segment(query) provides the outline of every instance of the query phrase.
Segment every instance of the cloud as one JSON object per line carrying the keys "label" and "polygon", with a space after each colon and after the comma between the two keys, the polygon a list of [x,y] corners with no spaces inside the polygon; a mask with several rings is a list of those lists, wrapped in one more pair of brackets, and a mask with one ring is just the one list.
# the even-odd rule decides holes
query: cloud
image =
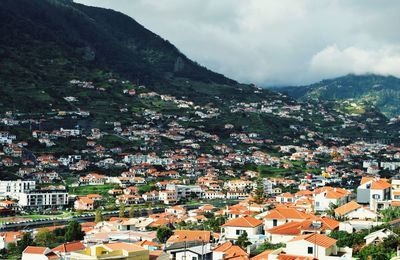
{"label": "cloud", "polygon": [[[400,34],[396,34],[400,18],[400,1],[392,0],[381,1],[367,0],[245,0],[102,0],[74,0],[81,3],[115,9],[129,15],[149,29],[170,41],[189,57],[211,69],[243,82],[251,82],[262,85],[306,84],[328,77],[355,72],[371,72],[398,75],[397,67],[400,42]],[[332,64],[326,64],[326,60],[332,60]]]}
{"label": "cloud", "polygon": [[360,74],[371,73],[386,75],[392,75],[400,77],[400,47],[396,46],[385,46],[381,48],[372,50],[363,49],[355,47],[348,47],[341,50],[336,44],[325,48],[312,57],[310,65],[310,73],[319,75],[322,77],[333,77],[342,75],[348,73]]}

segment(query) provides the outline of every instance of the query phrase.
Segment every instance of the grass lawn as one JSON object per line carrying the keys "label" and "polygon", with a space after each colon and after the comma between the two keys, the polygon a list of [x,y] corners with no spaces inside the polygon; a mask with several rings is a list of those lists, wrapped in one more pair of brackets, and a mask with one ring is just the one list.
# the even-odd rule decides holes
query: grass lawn
{"label": "grass lawn", "polygon": [[70,194],[79,195],[98,194],[102,195],[103,196],[108,196],[108,190],[116,188],[120,187],[119,186],[114,184],[103,184],[105,185],[86,186],[73,187],[69,187],[69,192]]}

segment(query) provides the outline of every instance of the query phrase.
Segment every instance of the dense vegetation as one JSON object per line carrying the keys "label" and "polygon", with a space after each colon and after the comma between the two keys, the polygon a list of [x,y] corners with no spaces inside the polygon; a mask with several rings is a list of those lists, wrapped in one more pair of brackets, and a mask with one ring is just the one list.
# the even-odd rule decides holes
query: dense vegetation
{"label": "dense vegetation", "polygon": [[349,75],[332,79],[324,80],[320,82],[306,86],[294,87],[288,87],[276,89],[298,99],[304,100],[313,99],[336,100],[347,100],[352,99],[356,102],[366,105],[371,105],[375,106],[386,115],[389,117],[400,115],[400,79],[392,76],[382,76],[370,74],[366,75],[355,75],[351,74]]}
{"label": "dense vegetation", "polygon": [[0,110],[17,108],[26,111],[43,108],[69,106],[59,97],[67,82],[72,79],[100,81],[105,77],[119,76],[130,80],[135,83],[147,85],[158,91],[176,95],[188,95],[199,100],[204,100],[204,96],[217,95],[228,97],[253,93],[253,88],[246,85],[238,85],[235,81],[213,72],[192,61],[166,40],[146,29],[131,18],[116,11],[86,6],[69,1],[55,0],[5,0],[0,3],[0,80],[0,91],[1,99]]}

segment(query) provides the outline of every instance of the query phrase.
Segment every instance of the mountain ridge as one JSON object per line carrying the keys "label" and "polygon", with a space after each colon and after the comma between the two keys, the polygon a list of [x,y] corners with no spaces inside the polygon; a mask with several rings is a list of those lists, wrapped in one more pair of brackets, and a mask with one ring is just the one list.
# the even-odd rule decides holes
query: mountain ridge
{"label": "mountain ridge", "polygon": [[326,79],[319,82],[308,85],[283,87],[279,88],[273,88],[273,90],[286,94],[301,101],[317,99],[328,100],[349,100],[365,105],[374,106],[388,117],[392,117],[400,115],[400,105],[398,101],[400,98],[400,79],[396,77],[373,74],[363,74],[361,75],[349,74],[347,75],[330,79]]}

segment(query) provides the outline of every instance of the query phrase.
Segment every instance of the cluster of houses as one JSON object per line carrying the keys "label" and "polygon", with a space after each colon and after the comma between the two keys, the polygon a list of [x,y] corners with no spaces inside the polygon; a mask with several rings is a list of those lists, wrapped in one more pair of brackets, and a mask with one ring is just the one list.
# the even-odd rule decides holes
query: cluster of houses
{"label": "cluster of houses", "polygon": [[[254,203],[254,197],[246,198],[231,206],[219,208],[207,203],[193,209],[180,205],[168,207],[164,212],[138,217],[116,217],[96,223],[88,222],[82,224],[82,229],[85,233],[84,240],[62,244],[54,248],[29,246],[23,251],[22,259],[144,259],[214,259],[221,260],[242,259],[265,260],[282,259],[353,259],[353,248],[338,246],[337,240],[329,236],[332,231],[356,232],[360,230],[368,230],[372,226],[381,224],[379,208],[371,208],[371,201],[360,201],[366,192],[365,183],[371,184],[369,188],[370,198],[374,200],[375,194],[384,194],[388,184],[389,194],[398,194],[399,180],[392,180],[391,184],[388,180],[365,177],[359,187],[361,193],[357,193],[357,197],[345,189],[326,186],[310,191],[299,191],[293,194],[284,193],[265,200],[261,203]],[[399,236],[387,228],[383,228],[364,236],[365,245],[376,244],[391,236]],[[22,231],[6,232],[0,234],[0,248],[21,238]],[[156,230],[161,227],[171,227],[173,234],[165,238],[165,242],[160,241]],[[218,231],[205,228],[209,220],[219,218],[225,220]],[[278,246],[255,255],[251,252],[266,242]],[[332,215],[326,213],[330,203],[337,205]],[[245,235],[248,244],[244,246],[237,242]],[[84,201],[88,199],[96,200],[100,198],[88,196],[79,198]],[[388,224],[398,226],[398,220]],[[193,227],[188,229],[181,228],[189,225]]]}
{"label": "cluster of houses", "polygon": [[[223,111],[211,104],[198,105],[184,97],[176,97],[151,91],[144,86],[123,82],[122,95],[126,98],[172,106],[173,110],[144,108],[132,111],[128,105],[120,104],[120,116],[132,115],[132,120],[119,121],[114,119],[102,123],[102,128],[95,128],[86,119],[91,113],[79,108],[75,111],[52,111],[39,117],[9,112],[0,116],[0,169],[6,171],[7,177],[0,180],[0,214],[4,216],[33,211],[58,210],[92,211],[104,208],[106,201],[114,206],[143,207],[164,206],[166,212],[127,218],[113,218],[96,223],[90,222],[81,223],[85,236],[83,240],[60,245],[54,248],[29,246],[23,252],[22,259],[135,259],[230,260],[253,259],[352,259],[352,248],[339,247],[336,240],[330,237],[330,233],[337,230],[352,233],[378,226],[382,223],[381,211],[391,207],[400,207],[400,179],[395,177],[400,168],[400,148],[390,145],[356,141],[352,142],[304,127],[300,123],[311,116],[320,118],[323,125],[339,121],[341,125],[328,126],[334,130],[354,127],[366,133],[379,126],[381,118],[372,118],[363,123],[357,116],[327,111],[322,104],[286,104],[279,98],[257,102],[230,102],[230,113],[253,114],[267,114],[292,120],[285,136],[280,137],[280,143],[271,135],[254,131],[252,127],[239,125],[234,122],[226,122],[219,128],[208,127],[207,122],[221,118]],[[20,239],[24,231],[0,232],[0,250]],[[387,229],[382,229],[365,236],[365,244],[378,243],[394,233]],[[69,87],[102,92],[107,90],[88,81],[72,80]],[[109,187],[103,194],[94,193],[76,194],[69,188],[102,187]],[[58,124],[64,117],[76,122],[81,118],[91,127],[62,127]],[[174,233],[164,243],[158,239],[156,228],[171,227]],[[267,250],[257,255],[251,253],[266,242],[275,245],[275,249]],[[211,230],[209,223],[217,218],[223,218],[219,231]],[[80,98],[69,96],[63,99],[75,107],[81,104]],[[261,188],[264,200],[255,202],[255,197]],[[249,244],[245,246],[237,243],[245,234]],[[197,208],[188,208],[189,202],[200,204]],[[115,84],[117,79],[109,79],[108,83]],[[13,127],[20,127],[23,131],[13,131]],[[72,149],[59,150],[71,144]],[[29,129],[30,135],[20,136]]]}

